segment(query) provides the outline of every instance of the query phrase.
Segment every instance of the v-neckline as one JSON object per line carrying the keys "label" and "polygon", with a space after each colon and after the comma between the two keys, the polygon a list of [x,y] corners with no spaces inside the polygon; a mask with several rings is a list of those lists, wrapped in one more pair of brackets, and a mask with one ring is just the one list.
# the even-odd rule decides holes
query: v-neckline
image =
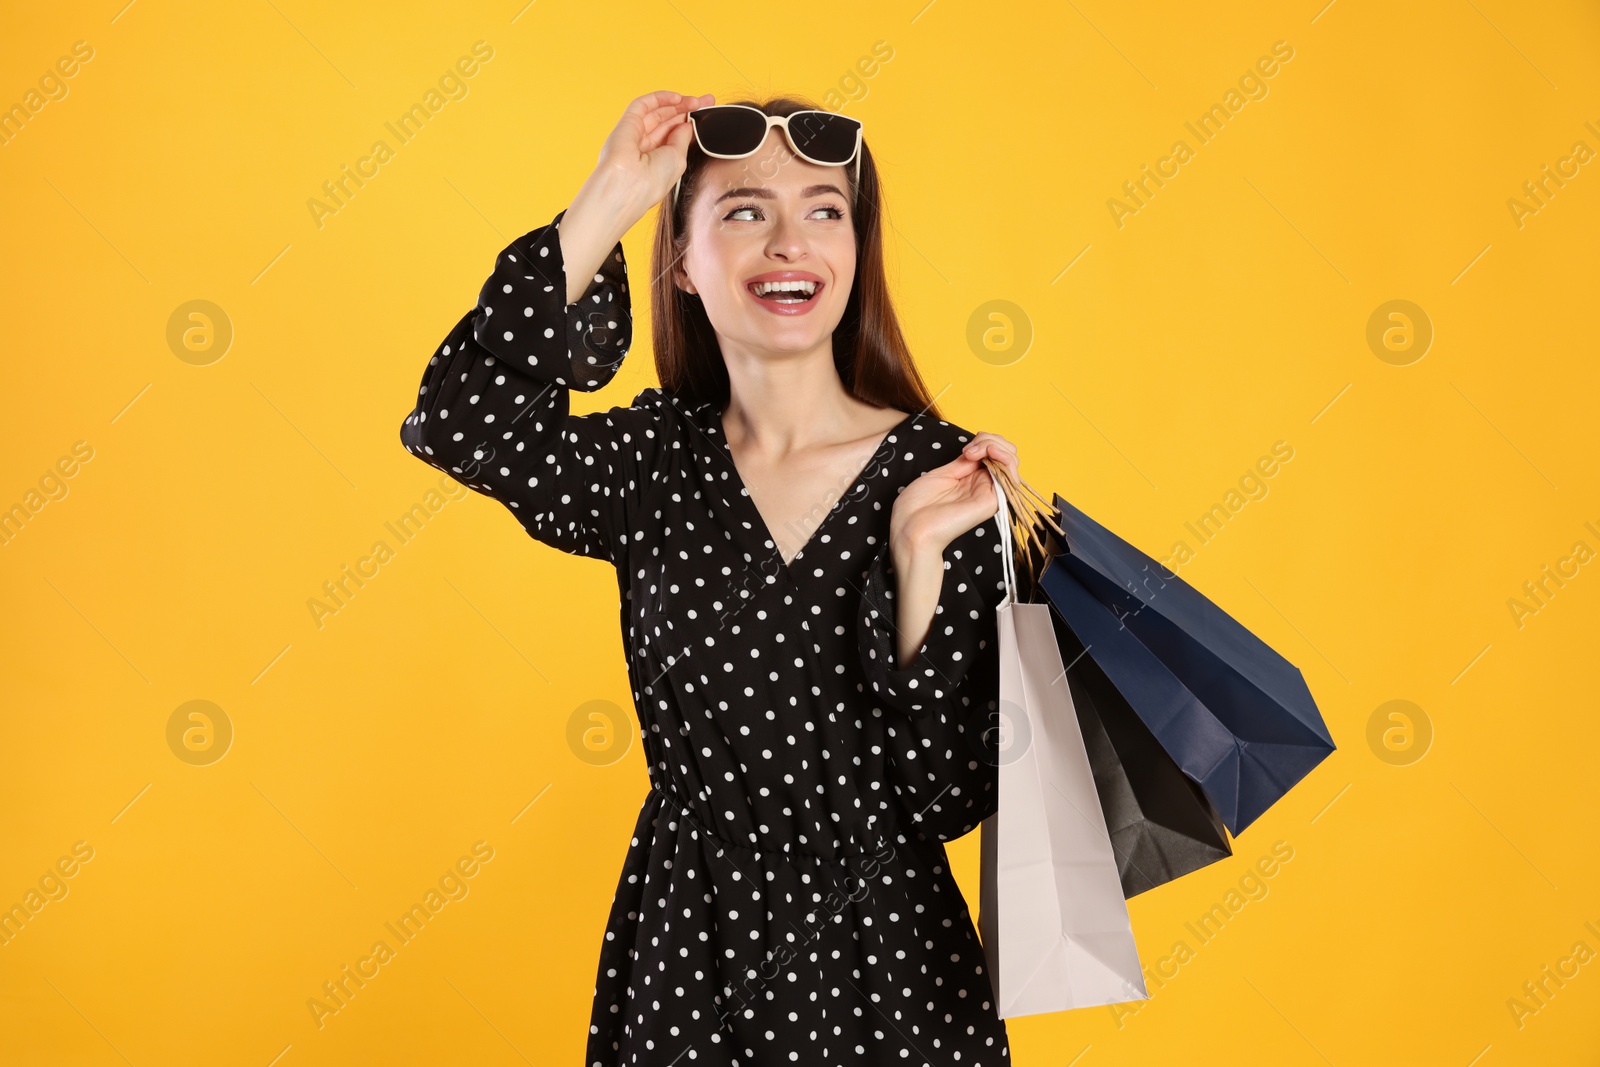
{"label": "v-neckline", "polygon": [[792,567],[816,543],[834,516],[843,510],[844,502],[852,497],[874,466],[878,456],[890,439],[921,416],[921,412],[910,413],[884,433],[848,486],[812,531],[791,560],[785,561],[779,548],[779,541],[773,534],[738,469],[724,426],[721,409],[712,403],[712,423],[719,445],[727,459],[738,497],[742,498],[754,522],[754,532],[764,543],[769,542],[783,574],[792,579],[794,572]]}

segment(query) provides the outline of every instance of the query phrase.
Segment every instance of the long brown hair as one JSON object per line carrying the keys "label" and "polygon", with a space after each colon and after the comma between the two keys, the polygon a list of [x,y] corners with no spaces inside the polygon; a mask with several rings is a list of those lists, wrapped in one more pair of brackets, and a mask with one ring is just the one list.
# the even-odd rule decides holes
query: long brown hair
{"label": "long brown hair", "polygon": [[[833,335],[834,362],[846,390],[865,403],[943,418],[917,370],[894,311],[884,270],[881,187],[872,154],[863,138],[859,192],[853,185],[854,166],[844,167],[857,245],[855,276],[843,316]],[[679,199],[675,206],[669,194],[659,207],[652,266],[652,333],[657,371],[663,388],[692,404],[711,402],[724,408],[730,396],[729,378],[714,331],[699,295],[686,292],[675,284],[671,271],[685,253],[689,239],[685,222],[709,158],[691,139]],[[800,110],[824,110],[800,97],[782,96],[761,103],[750,99],[730,102],[754,107],[769,115],[788,115]]]}

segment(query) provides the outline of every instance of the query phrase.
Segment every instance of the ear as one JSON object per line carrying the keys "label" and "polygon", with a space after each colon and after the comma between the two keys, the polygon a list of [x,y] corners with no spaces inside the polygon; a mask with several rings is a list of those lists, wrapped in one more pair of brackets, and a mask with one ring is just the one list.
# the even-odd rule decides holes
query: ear
{"label": "ear", "polygon": [[673,270],[674,283],[682,290],[691,294],[697,294],[697,290],[694,284],[681,265],[674,265]]}

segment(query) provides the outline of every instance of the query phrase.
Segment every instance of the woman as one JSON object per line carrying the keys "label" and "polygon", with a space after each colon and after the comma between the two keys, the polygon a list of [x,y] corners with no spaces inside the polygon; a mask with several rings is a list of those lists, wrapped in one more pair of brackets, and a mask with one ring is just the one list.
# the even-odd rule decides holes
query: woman
{"label": "woman", "polygon": [[[571,206],[503,250],[477,301],[431,357],[401,441],[413,454],[506,505],[533,538],[569,553],[606,559],[616,567],[630,677],[651,779],[601,945],[587,1064],[1002,1064],[1009,1049],[971,917],[947,866],[943,843],[968,833],[996,808],[996,769],[983,744],[996,699],[995,608],[1004,592],[990,459],[1017,472],[1016,450],[996,434],[972,434],[940,418],[912,364],[886,293],[877,173],[853,122],[848,161],[821,165],[805,128],[754,130],[759,150],[736,159],[707,156],[700,142],[719,115],[710,98],[655,91],[631,102]],[[632,341],[631,301],[621,236],[658,205],[652,332],[661,387],[642,390],[629,406],[572,417],[569,390],[595,391],[614,376]],[[758,109],[784,117],[808,106],[785,97]]]}

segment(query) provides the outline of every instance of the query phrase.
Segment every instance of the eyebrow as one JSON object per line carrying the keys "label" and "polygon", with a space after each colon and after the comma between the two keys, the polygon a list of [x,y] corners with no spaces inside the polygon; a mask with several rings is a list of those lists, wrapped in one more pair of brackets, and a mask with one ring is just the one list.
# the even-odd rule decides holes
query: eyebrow
{"label": "eyebrow", "polygon": [[[775,195],[770,189],[763,187],[741,187],[728,190],[713,202],[713,206],[727,199],[734,198],[746,198],[775,199]],[[845,193],[835,185],[826,183],[805,187],[800,194],[802,200],[831,193],[845,199]]]}

